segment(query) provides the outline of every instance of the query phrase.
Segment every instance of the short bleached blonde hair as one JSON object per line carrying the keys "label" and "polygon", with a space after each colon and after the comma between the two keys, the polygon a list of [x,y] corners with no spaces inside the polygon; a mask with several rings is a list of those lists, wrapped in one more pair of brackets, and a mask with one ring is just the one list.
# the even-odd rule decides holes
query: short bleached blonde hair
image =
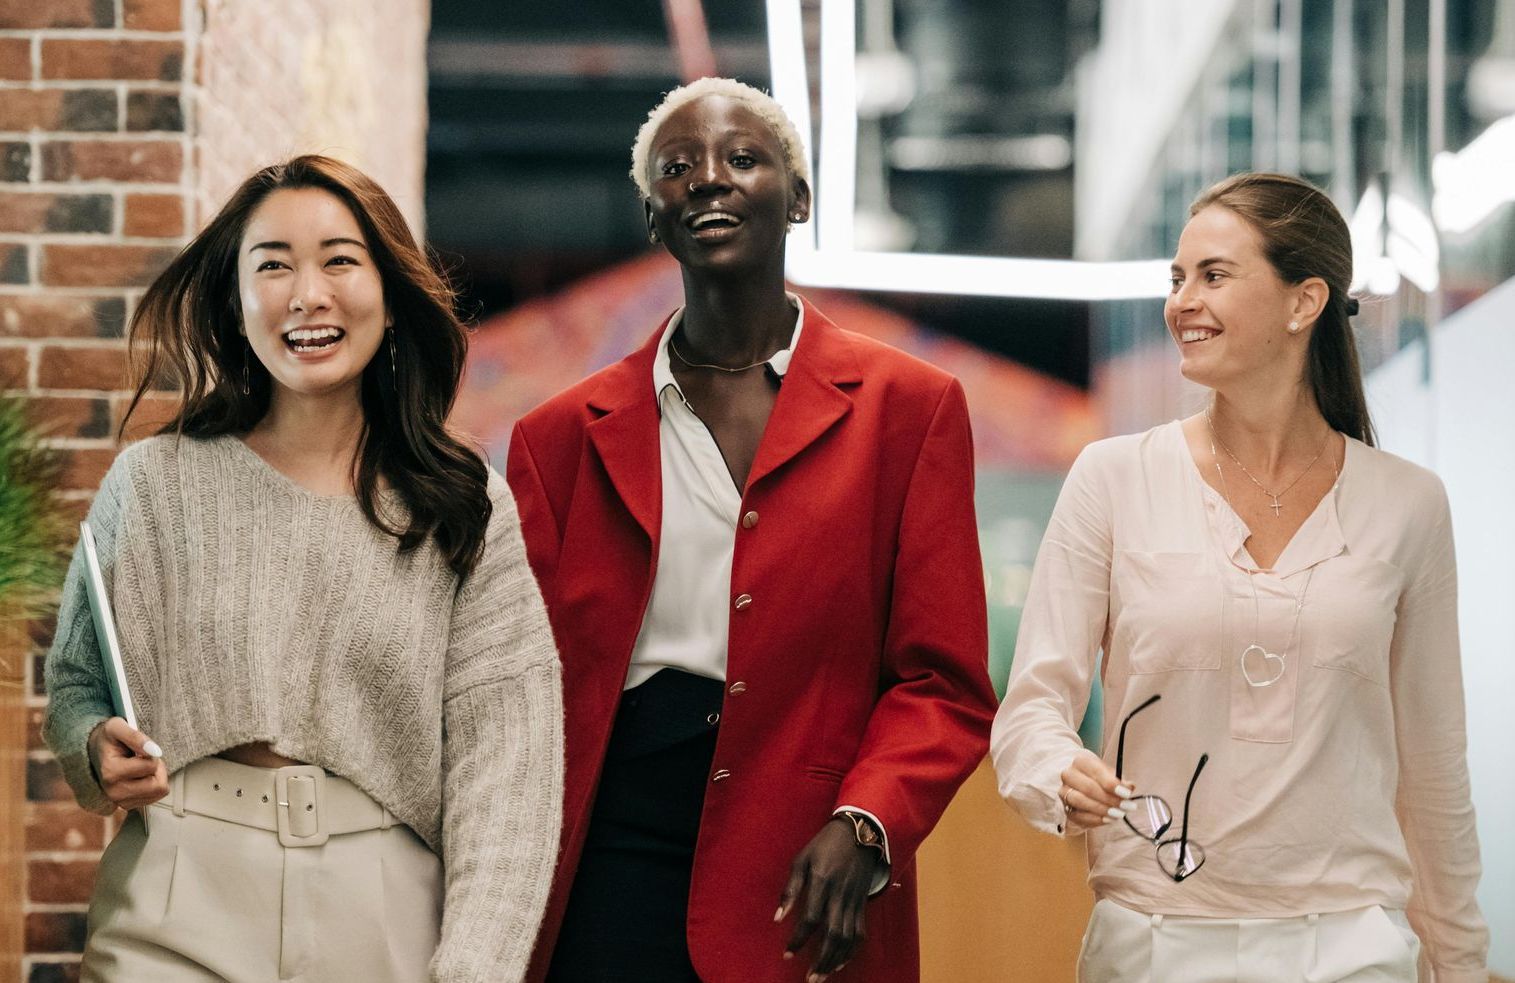
{"label": "short bleached blonde hair", "polygon": [[810,183],[810,170],[803,143],[795,126],[778,102],[765,92],[734,79],[717,77],[705,77],[670,91],[658,105],[653,108],[637,133],[632,149],[631,176],[643,201],[651,196],[649,173],[651,143],[662,123],[679,108],[705,96],[723,96],[742,103],[767,124],[780,142],[786,163],[793,176]]}

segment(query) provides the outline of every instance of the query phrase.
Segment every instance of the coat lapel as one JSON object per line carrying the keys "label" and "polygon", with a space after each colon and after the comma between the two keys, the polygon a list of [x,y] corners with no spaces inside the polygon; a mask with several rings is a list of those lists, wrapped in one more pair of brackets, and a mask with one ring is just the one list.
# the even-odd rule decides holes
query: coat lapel
{"label": "coat lapel", "polygon": [[[586,431],[623,504],[654,543],[660,535],[662,493],[658,410],[652,382],[652,365],[660,338],[668,325],[667,320],[639,350],[612,368],[588,400],[590,408],[605,414],[587,425]],[[851,411],[852,399],[839,387],[863,381],[848,337],[805,300],[805,328],[778,395],[747,481],[750,487],[797,456]]]}
{"label": "coat lapel", "polygon": [[863,381],[850,343],[845,335],[807,301],[803,301],[805,323],[800,342],[786,373],[748,478],[749,488],[802,452],[851,411],[852,400],[839,386]]}
{"label": "coat lapel", "polygon": [[667,325],[667,320],[641,349],[611,368],[588,401],[590,408],[605,414],[586,425],[586,432],[617,493],[630,513],[655,544],[659,538],[661,518],[661,471],[658,409],[653,387],[652,365],[658,342]]}

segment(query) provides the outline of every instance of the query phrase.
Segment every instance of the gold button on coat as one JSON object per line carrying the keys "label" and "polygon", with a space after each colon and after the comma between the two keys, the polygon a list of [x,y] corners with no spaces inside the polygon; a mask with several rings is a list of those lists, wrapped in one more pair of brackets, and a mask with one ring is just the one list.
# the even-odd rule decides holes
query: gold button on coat
{"label": "gold button on coat", "polygon": [[738,681],[731,684],[728,691],[733,695],[739,695],[743,693],[747,690],[747,684],[743,681]]}
{"label": "gold button on coat", "polygon": [[749,595],[744,593],[738,596],[734,601],[734,605],[737,610],[744,610],[751,605],[753,598]]}
{"label": "gold button on coat", "polygon": [[759,514],[755,511],[748,511],[743,516],[741,521],[744,528],[751,529],[757,525],[759,520]]}
{"label": "gold button on coat", "polygon": [[718,782],[730,777],[731,774],[729,770],[725,769],[719,769],[712,775],[711,782]]}

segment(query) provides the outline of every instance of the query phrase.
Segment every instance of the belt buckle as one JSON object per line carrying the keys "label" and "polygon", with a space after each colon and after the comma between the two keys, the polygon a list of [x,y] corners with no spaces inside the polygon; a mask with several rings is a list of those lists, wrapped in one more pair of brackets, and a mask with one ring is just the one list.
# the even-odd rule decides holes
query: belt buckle
{"label": "belt buckle", "polygon": [[325,770],[317,766],[301,765],[283,767],[275,770],[276,820],[279,843],[285,847],[314,847],[324,845],[328,839],[325,803]]}

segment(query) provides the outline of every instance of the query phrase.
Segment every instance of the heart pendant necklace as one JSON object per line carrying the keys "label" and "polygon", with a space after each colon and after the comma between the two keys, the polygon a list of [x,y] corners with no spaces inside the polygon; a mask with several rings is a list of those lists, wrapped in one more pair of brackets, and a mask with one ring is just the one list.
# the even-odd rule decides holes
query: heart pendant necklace
{"label": "heart pendant necklace", "polygon": [[[1302,589],[1296,600],[1293,622],[1282,654],[1270,652],[1261,644],[1254,642],[1243,649],[1240,656],[1241,673],[1250,687],[1259,688],[1270,686],[1279,681],[1285,673],[1287,666],[1285,658],[1295,641],[1305,600],[1314,571],[1313,566],[1308,572]],[[1260,638],[1260,601],[1254,577],[1261,571],[1254,569],[1246,569],[1254,598],[1254,638]]]}
{"label": "heart pendant necklace", "polygon": [[[1283,678],[1287,668],[1286,657],[1294,642],[1299,629],[1301,614],[1314,570],[1313,566],[1308,572],[1303,588],[1296,599],[1293,623],[1281,654],[1272,652],[1258,642],[1251,643],[1242,650],[1239,659],[1240,671],[1249,686],[1255,688],[1269,687]],[[1215,448],[1216,436],[1208,407],[1205,414],[1210,438],[1210,449],[1221,487],[1221,495],[1230,506],[1227,482]],[[1256,575],[1262,571],[1254,567],[1241,567],[1247,573],[1254,600],[1254,638],[1260,638],[1260,600],[1255,581]],[[1278,513],[1278,496],[1272,496],[1274,501],[1273,509]]]}
{"label": "heart pendant necklace", "polygon": [[[1281,678],[1286,668],[1283,656],[1268,652],[1261,645],[1253,644],[1243,650],[1240,663],[1242,673],[1249,686],[1261,688],[1271,685]],[[1249,665],[1249,657],[1258,656],[1263,660],[1263,664],[1272,670],[1272,674],[1266,678],[1254,678]]]}

